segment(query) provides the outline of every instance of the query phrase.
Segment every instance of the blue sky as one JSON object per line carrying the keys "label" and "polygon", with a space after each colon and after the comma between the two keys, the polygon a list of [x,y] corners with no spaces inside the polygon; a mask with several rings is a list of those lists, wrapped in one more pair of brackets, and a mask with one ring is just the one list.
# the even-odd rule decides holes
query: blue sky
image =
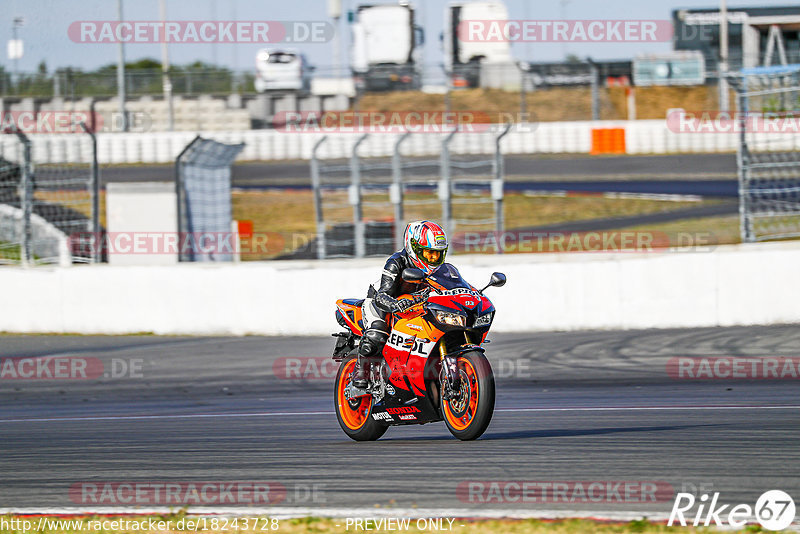
{"label": "blue sky", "polygon": [[[116,61],[118,47],[114,44],[81,44],[70,42],[66,31],[71,22],[85,20],[116,20],[116,0],[2,0],[3,7],[0,17],[0,39],[3,43],[2,64],[10,69],[11,63],[5,55],[5,42],[10,38],[12,21],[15,16],[23,16],[26,22],[19,34],[25,44],[25,57],[18,62],[21,71],[32,71],[44,59],[49,68],[69,66],[91,69]],[[718,3],[712,0],[506,0],[510,18],[548,20],[571,19],[670,19],[672,9],[717,7]],[[327,0],[167,0],[167,20],[328,20]],[[624,43],[514,43],[514,57],[531,61],[558,61],[568,53],[600,59],[626,59],[641,53],[667,52],[672,48],[670,43],[635,44]],[[253,68],[255,53],[261,46],[254,44],[170,44],[170,61],[181,64],[197,60],[217,63],[239,70]],[[415,0],[420,21],[426,28],[426,42],[423,49],[424,63],[436,64],[441,62],[439,35],[442,29],[446,0]],[[159,0],[123,0],[125,20],[159,20]],[[333,46],[329,44],[308,44],[299,47],[320,70],[333,63]],[[128,44],[126,48],[126,59],[130,61],[146,57],[160,59],[160,46],[156,44]],[[745,2],[729,2],[729,9],[745,6],[797,5],[800,14],[800,3],[769,0],[749,0]],[[354,9],[359,3],[395,3],[387,0],[342,0],[346,9]],[[340,25],[344,54],[348,56],[349,26],[343,21]]]}

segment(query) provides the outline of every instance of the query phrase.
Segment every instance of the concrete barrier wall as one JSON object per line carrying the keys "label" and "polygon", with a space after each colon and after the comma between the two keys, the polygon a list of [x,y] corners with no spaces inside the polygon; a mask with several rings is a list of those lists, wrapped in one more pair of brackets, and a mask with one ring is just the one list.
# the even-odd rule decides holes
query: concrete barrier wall
{"label": "concrete barrier wall", "polygon": [[[669,130],[665,120],[641,120],[637,121],[583,121],[518,124],[500,143],[504,154],[562,153],[590,153],[593,128],[625,128],[626,152],[630,154],[656,154],[736,151],[739,135],[724,133],[675,133]],[[239,131],[114,133],[98,133],[98,157],[101,164],[138,163],[172,163],[180,152],[197,134],[223,142],[246,144],[238,160],[277,160],[310,159],[313,146],[323,134],[314,132],[292,133],[270,130],[239,130]],[[34,159],[38,163],[89,162],[91,157],[86,136],[77,134],[32,134]],[[477,132],[457,135],[451,146],[454,154],[493,154],[496,132]],[[330,133],[320,152],[321,158],[348,158],[360,134]],[[441,133],[414,134],[404,145],[402,152],[409,156],[439,155]],[[753,146],[760,149],[793,150],[800,148],[800,135],[758,133],[753,135]],[[361,148],[360,155],[367,157],[391,156],[399,134],[377,134],[370,136]],[[0,136],[0,147],[5,158],[16,159],[16,136]]]}
{"label": "concrete barrier wall", "polygon": [[[334,318],[334,303],[337,298],[363,297],[369,282],[379,277],[383,259],[358,260],[298,261],[208,265],[149,266],[141,267],[79,266],[64,268],[0,268],[0,284],[4,289],[4,306],[0,307],[0,332],[73,332],[91,334],[150,332],[161,334],[255,334],[276,335],[325,334],[340,330]],[[800,322],[800,278],[796,273],[800,258],[800,243],[773,243],[720,247],[712,251],[640,253],[613,253],[451,256],[465,278],[477,286],[488,280],[492,270],[507,273],[508,285],[486,291],[498,309],[495,331],[520,332],[543,330],[618,329],[720,326]]]}

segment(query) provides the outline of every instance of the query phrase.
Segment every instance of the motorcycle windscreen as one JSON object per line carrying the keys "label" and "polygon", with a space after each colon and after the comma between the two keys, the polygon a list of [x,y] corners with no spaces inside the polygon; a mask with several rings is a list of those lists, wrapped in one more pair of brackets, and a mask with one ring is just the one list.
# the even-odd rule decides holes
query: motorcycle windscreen
{"label": "motorcycle windscreen", "polygon": [[444,263],[431,274],[427,279],[435,289],[448,290],[462,288],[474,289],[468,282],[464,280],[457,269],[452,264]]}

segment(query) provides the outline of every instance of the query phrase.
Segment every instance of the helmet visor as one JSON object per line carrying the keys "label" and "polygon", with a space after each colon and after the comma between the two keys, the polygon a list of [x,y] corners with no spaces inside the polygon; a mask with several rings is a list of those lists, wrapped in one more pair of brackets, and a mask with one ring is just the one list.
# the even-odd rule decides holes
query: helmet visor
{"label": "helmet visor", "polygon": [[412,241],[412,247],[417,257],[431,267],[439,267],[444,261],[447,249],[439,250],[423,247],[415,241]]}

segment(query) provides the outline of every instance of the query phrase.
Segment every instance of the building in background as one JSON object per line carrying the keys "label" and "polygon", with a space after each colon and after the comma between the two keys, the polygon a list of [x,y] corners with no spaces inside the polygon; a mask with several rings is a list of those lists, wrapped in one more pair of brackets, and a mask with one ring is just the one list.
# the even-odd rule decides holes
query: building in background
{"label": "building in background", "polygon": [[[800,7],[796,6],[786,7],[741,8],[728,8],[729,59],[729,70],[736,70],[763,65],[800,62]],[[673,11],[674,41],[674,51],[698,51],[702,53],[706,62],[706,72],[716,73],[720,47],[720,13],[718,8],[710,9],[689,9]],[[782,57],[781,48],[786,52]]]}

